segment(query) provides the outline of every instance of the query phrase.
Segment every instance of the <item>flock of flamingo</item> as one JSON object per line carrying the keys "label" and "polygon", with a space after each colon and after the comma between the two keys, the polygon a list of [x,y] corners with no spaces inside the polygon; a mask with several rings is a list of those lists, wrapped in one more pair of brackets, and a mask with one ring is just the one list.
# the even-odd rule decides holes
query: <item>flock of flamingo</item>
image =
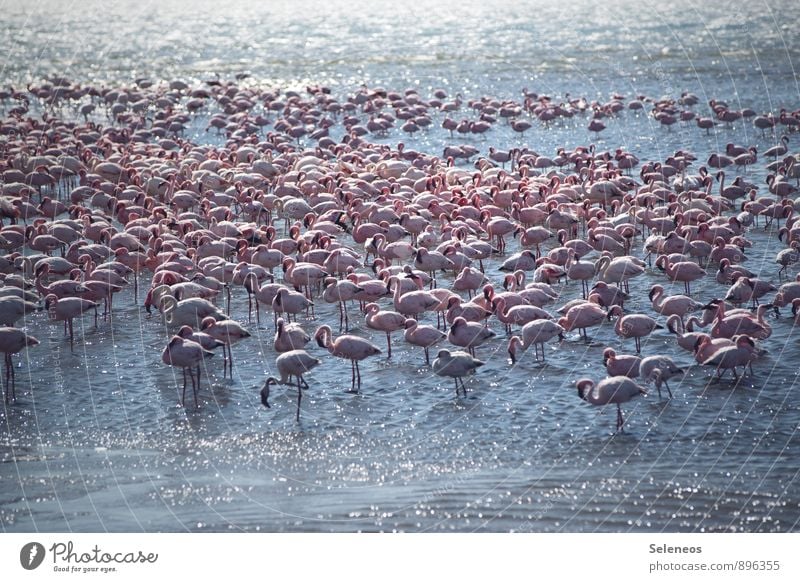
{"label": "flock of flamingo", "polygon": [[[0,349],[5,355],[5,403],[17,398],[12,355],[40,343],[20,327],[43,317],[62,324],[73,346],[73,321],[89,314],[111,320],[114,296],[132,284],[134,300],[174,331],[161,354],[162,362],[183,371],[182,405],[190,383],[197,406],[201,365],[221,347],[224,375],[233,374],[233,346],[252,337],[245,324],[230,319],[230,303],[247,297],[250,322],[271,311],[278,376],[265,379],[260,400],[267,408],[273,385],[296,386],[298,422],[307,373],[324,362],[306,349],[309,343],[351,363],[351,392],[362,390],[361,361],[385,353],[391,359],[394,333],[421,349],[433,374],[453,379],[457,398],[468,393],[464,379],[484,364],[475,352],[506,335],[512,365],[533,344],[536,360],[545,361],[546,343],[614,320],[614,333],[633,344],[636,355],[604,349],[605,380],[579,379],[577,395],[593,405],[617,405],[617,431],[624,430],[621,405],[654,386],[672,396],[668,381],[685,373],[668,355],[642,356],[642,340],[664,326],[699,363],[739,378],[763,355],[772,330],[767,316],[788,305],[800,323],[800,280],[787,273],[800,258],[800,223],[797,219],[800,157],[788,151],[800,112],[783,110],[777,115],[735,109],[719,99],[702,106],[691,92],[674,99],[614,95],[606,104],[581,98],[562,101],[524,89],[521,101],[485,97],[467,100],[436,89],[430,96],[363,87],[338,100],[327,87],[308,87],[305,92],[269,90],[238,82],[158,83],[143,79],[128,87],[104,88],[53,78],[38,85],[0,91],[0,163],[2,186],[0,201]],[[446,146],[441,157],[381,142],[396,128],[410,136],[438,125],[450,134],[484,140],[502,123],[523,136],[572,118],[589,119],[588,131],[599,133],[619,115],[650,115],[663,126],[694,121],[702,129],[748,122],[777,144],[766,151],[731,143],[702,162],[691,151],[679,150],[663,160],[642,161],[622,148],[602,149],[593,144],[557,150],[552,157],[525,147],[479,149],[466,143]],[[743,266],[762,221],[786,247],[775,256],[775,270],[752,272]],[[628,312],[631,279],[652,278],[647,312]],[[221,144],[212,145],[185,138],[186,131],[201,121]],[[339,322],[318,323],[314,305],[337,304]],[[702,300],[691,285],[708,280],[719,292]],[[767,182],[755,185],[747,178],[759,162],[765,164]],[[580,284],[580,297],[562,303],[563,292]],[[353,318],[374,332],[350,333]]]}

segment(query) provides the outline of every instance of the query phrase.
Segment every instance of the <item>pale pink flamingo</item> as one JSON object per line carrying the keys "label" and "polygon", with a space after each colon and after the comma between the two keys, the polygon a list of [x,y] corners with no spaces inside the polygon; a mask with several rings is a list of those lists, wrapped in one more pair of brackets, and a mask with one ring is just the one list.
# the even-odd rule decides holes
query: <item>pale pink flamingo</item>
{"label": "pale pink flamingo", "polygon": [[333,342],[331,327],[323,325],[316,330],[314,338],[320,347],[326,348],[332,355],[351,361],[352,377],[351,393],[358,393],[361,387],[361,380],[359,362],[368,357],[380,354],[381,350],[366,339],[353,335],[341,335]]}
{"label": "pale pink flamingo", "polygon": [[641,360],[639,367],[640,376],[645,383],[654,382],[659,394],[659,399],[661,396],[661,387],[662,383],[666,388],[671,399],[672,394],[667,381],[674,376],[683,374],[684,370],[678,367],[670,357],[659,355],[655,356],[649,356]]}
{"label": "pale pink flamingo", "polygon": [[448,301],[445,318],[446,322],[450,324],[454,323],[456,318],[461,317],[467,321],[472,322],[479,322],[489,318],[493,312],[474,302],[470,302],[464,303],[460,296],[451,296]]}
{"label": "pale pink flamingo", "polygon": [[280,353],[296,350],[303,349],[307,343],[311,340],[310,336],[296,323],[287,323],[280,317],[277,321],[277,327],[275,336],[273,342],[273,348]]}
{"label": "pale pink flamingo", "polygon": [[587,299],[589,292],[589,286],[588,282],[595,277],[595,265],[590,262],[581,262],[573,250],[570,254],[570,261],[566,264],[567,274],[567,278],[571,280],[577,280],[581,282],[582,292],[582,298]]}
{"label": "pale pink flamingo", "polygon": [[4,352],[5,376],[5,400],[6,404],[16,400],[15,389],[15,372],[12,360],[12,355],[19,352],[26,347],[34,347],[41,342],[32,336],[28,335],[21,330],[13,327],[4,326],[0,328],[0,352]]}
{"label": "pale pink flamingo", "polygon": [[475,349],[497,335],[494,332],[482,324],[475,322],[469,322],[462,317],[456,317],[451,326],[447,337],[449,342],[456,346],[466,348],[469,352],[473,357]]}
{"label": "pale pink flamingo", "polygon": [[391,333],[405,328],[406,316],[398,312],[385,310],[381,311],[378,303],[371,303],[366,306],[365,315],[366,326],[379,331],[383,331],[386,335],[388,352],[388,358],[391,358]]}
{"label": "pale pink flamingo", "polygon": [[640,395],[647,395],[646,390],[626,376],[614,376],[605,379],[596,384],[590,379],[581,379],[576,382],[579,397],[592,404],[600,406],[610,404],[617,404],[617,412],[616,431],[624,432],[624,421],[621,409],[621,405]]}
{"label": "pale pink flamingo", "polygon": [[603,255],[595,264],[595,270],[600,281],[608,283],[620,283],[625,291],[629,293],[628,283],[629,279],[643,274],[645,270],[645,266],[644,262],[634,257],[629,256],[625,256],[613,258],[607,255]]}
{"label": "pale pink flamingo", "polygon": [[800,261],[800,241],[792,240],[789,247],[778,252],[775,259],[775,262],[782,267],[778,272],[779,280],[780,280],[784,272],[792,265]]}
{"label": "pale pink flamingo", "polygon": [[504,253],[506,245],[505,236],[514,232],[518,226],[516,222],[503,217],[492,217],[488,211],[482,211],[481,216],[482,224],[485,231],[489,236],[490,240],[495,239],[500,253]]}
{"label": "pale pink flamingo", "polygon": [[251,335],[242,325],[235,321],[227,319],[218,321],[213,317],[206,317],[201,322],[200,329],[212,337],[224,343],[223,349],[224,365],[224,377],[228,370],[232,379],[232,371],[233,365],[231,346],[245,338],[251,337]]}
{"label": "pale pink flamingo", "polygon": [[681,318],[688,314],[701,308],[702,304],[697,302],[686,295],[679,295],[665,296],[663,286],[659,285],[653,285],[648,296],[652,304],[653,310],[662,315],[667,316],[676,315]]}
{"label": "pale pink flamingo", "polygon": [[512,324],[523,326],[526,324],[539,319],[552,319],[552,316],[546,311],[534,305],[524,304],[513,306],[507,308],[505,298],[499,297],[494,300],[493,310],[499,321],[505,325],[507,332],[510,332]]}
{"label": "pale pink flamingo", "polygon": [[183,389],[181,399],[181,404],[185,406],[186,379],[187,371],[191,380],[195,402],[195,406],[198,407],[197,395],[199,388],[199,373],[196,383],[193,372],[193,368],[198,367],[198,371],[201,362],[205,359],[213,356],[213,352],[206,350],[198,343],[181,337],[176,334],[162,352],[162,362],[172,366],[181,368],[183,372]]}
{"label": "pale pink flamingo", "polygon": [[15,325],[17,321],[27,315],[31,315],[40,309],[37,304],[26,300],[21,297],[13,296],[0,296],[0,325],[7,326],[11,326]]}
{"label": "pale pink flamingo", "polygon": [[479,270],[474,268],[465,266],[457,276],[453,284],[453,290],[458,291],[467,291],[470,298],[473,296],[473,292],[482,287],[488,280],[485,274]]}
{"label": "pale pink flamingo", "polygon": [[446,339],[447,335],[435,327],[428,325],[421,325],[414,319],[408,318],[405,322],[405,328],[404,337],[405,341],[412,344],[423,348],[425,357],[425,363],[429,365],[429,348]]}
{"label": "pale pink flamingo", "polygon": [[295,320],[298,313],[305,311],[313,304],[303,293],[296,292],[284,287],[278,289],[272,302],[272,309],[274,313],[275,323],[277,327],[277,318],[282,314],[286,314],[287,321],[291,321],[291,316],[295,315]]}
{"label": "pale pink flamingo", "polygon": [[545,361],[544,343],[556,337],[563,339],[564,328],[550,319],[540,319],[528,323],[523,326],[521,330],[521,337],[517,336],[513,336],[510,341],[508,349],[512,364],[516,363],[516,354],[518,350],[525,351],[533,343],[535,350],[535,358],[538,362],[539,349],[541,346],[542,357],[542,361]]}
{"label": "pale pink flamingo", "polygon": [[427,273],[431,276],[431,287],[437,286],[436,277],[436,272],[440,270],[443,271],[453,270],[454,266],[452,261],[441,253],[437,251],[430,251],[424,247],[420,247],[416,250],[414,266],[418,269]]}
{"label": "pale pink flamingo", "polygon": [[402,293],[398,277],[394,276],[389,278],[388,283],[394,285],[393,294],[393,302],[395,310],[405,316],[410,316],[416,318],[421,314],[427,311],[435,309],[440,303],[438,299],[433,295],[426,291],[419,290]]}
{"label": "pale pink flamingo", "polygon": [[573,306],[566,312],[565,316],[559,319],[558,324],[566,331],[571,331],[578,328],[580,334],[588,341],[586,333],[586,328],[600,325],[607,319],[607,313],[595,302],[596,299],[591,294],[589,300]]}
{"label": "pale pink flamingo", "polygon": [[631,296],[615,284],[609,284],[602,281],[597,281],[590,290],[590,296],[594,295],[598,304],[604,307],[609,307],[616,305],[623,307],[625,301],[630,299]]}
{"label": "pale pink flamingo", "polygon": [[158,302],[168,324],[179,326],[185,325],[198,326],[203,319],[207,317],[212,317],[217,320],[228,319],[224,312],[207,300],[197,297],[179,300],[172,295],[166,294],[159,298]]}
{"label": "pale pink flamingo", "polygon": [[[303,349],[294,349],[280,354],[276,360],[276,366],[280,375],[280,379],[271,376],[267,378],[260,392],[261,404],[267,408],[272,408],[268,401],[270,394],[270,386],[274,384],[283,384],[297,387],[298,392],[296,410],[296,421],[300,422],[300,410],[303,390],[310,388],[303,376],[321,363],[321,360],[310,355]],[[297,385],[290,382],[293,377],[297,379]]]}
{"label": "pale pink flamingo", "polygon": [[603,350],[603,362],[609,376],[626,376],[630,378],[637,378],[640,374],[640,365],[642,358],[638,356],[628,355],[619,355],[610,347]]}
{"label": "pale pink flamingo", "polygon": [[740,334],[745,334],[755,339],[765,339],[769,338],[772,332],[771,326],[764,318],[765,311],[771,306],[765,305],[761,305],[757,308],[755,318],[750,312],[739,312],[726,314],[724,302],[720,302],[717,307],[717,311],[710,332],[711,336],[715,338],[731,338],[735,335]]}
{"label": "pale pink flamingo", "polygon": [[685,325],[679,315],[670,315],[666,321],[666,326],[669,332],[675,335],[678,346],[687,351],[693,352],[698,339],[702,336],[709,335],[702,332],[698,332],[694,331],[694,325],[700,326],[701,322],[697,317],[690,317]]}
{"label": "pale pink flamingo", "polygon": [[622,338],[634,338],[637,353],[641,353],[641,338],[649,335],[653,330],[663,328],[663,326],[659,324],[652,318],[644,314],[632,314],[624,315],[621,307],[615,305],[609,310],[608,315],[609,320],[615,316],[618,318],[615,324],[615,333]]}
{"label": "pale pink flamingo", "polygon": [[696,263],[687,261],[670,262],[668,255],[660,255],[655,264],[658,268],[665,272],[668,278],[674,282],[680,281],[684,282],[686,295],[690,295],[690,283],[700,279],[706,275],[706,271]]}
{"label": "pale pink flamingo", "polygon": [[48,312],[49,319],[52,321],[64,321],[68,329],[71,349],[73,349],[74,342],[73,319],[80,316],[90,309],[94,309],[96,315],[96,310],[99,305],[95,302],[75,297],[58,298],[55,294],[50,294],[45,297],[44,309]]}
{"label": "pale pink flamingo", "polygon": [[800,324],[800,298],[796,298],[791,301],[792,309],[792,314],[794,318],[796,324]]}
{"label": "pale pink flamingo", "polygon": [[459,394],[459,384],[466,398],[467,393],[466,387],[464,384],[463,377],[469,375],[474,374],[476,369],[483,365],[484,362],[475,358],[471,354],[461,351],[452,352],[443,348],[438,352],[437,357],[434,361],[432,367],[435,374],[454,378],[457,398]]}
{"label": "pale pink flamingo", "polygon": [[746,368],[757,356],[755,344],[751,338],[746,335],[738,335],[735,341],[735,345],[722,348],[718,350],[711,356],[703,361],[702,364],[716,367],[718,380],[730,368],[733,372],[734,376],[738,381],[737,367]]}
{"label": "pale pink flamingo", "polygon": [[349,325],[349,320],[346,303],[357,298],[358,294],[365,290],[352,280],[341,280],[331,277],[324,279],[325,286],[322,296],[324,301],[328,303],[337,303],[339,310],[339,330],[341,331],[343,324],[345,331],[348,331]]}

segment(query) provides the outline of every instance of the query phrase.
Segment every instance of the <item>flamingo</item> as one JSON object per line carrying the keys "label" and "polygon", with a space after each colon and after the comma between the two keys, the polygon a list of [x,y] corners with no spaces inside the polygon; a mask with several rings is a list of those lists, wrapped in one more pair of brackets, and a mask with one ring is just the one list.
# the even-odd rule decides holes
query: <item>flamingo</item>
{"label": "flamingo", "polygon": [[364,289],[352,281],[348,280],[340,280],[333,277],[329,277],[324,280],[325,287],[322,294],[323,300],[327,303],[337,303],[339,311],[339,329],[341,332],[343,324],[345,331],[349,330],[349,320],[346,303],[355,299]]}
{"label": "flamingo", "polygon": [[617,404],[617,412],[616,431],[624,433],[624,421],[621,409],[621,405],[640,395],[647,395],[646,390],[626,376],[614,376],[605,379],[596,384],[593,380],[585,378],[576,382],[579,397],[592,404],[600,406],[610,404]]}
{"label": "flamingo", "polygon": [[361,379],[359,367],[359,362],[368,357],[380,354],[381,350],[369,341],[354,335],[341,335],[333,341],[331,327],[323,325],[316,330],[314,338],[319,346],[325,348],[333,355],[351,361],[352,377],[352,383],[350,393],[358,393],[361,388]]}
{"label": "flamingo", "polygon": [[36,338],[25,333],[23,331],[13,327],[4,326],[0,328],[0,352],[4,352],[5,374],[5,403],[10,404],[9,394],[11,396],[11,400],[16,401],[15,388],[15,372],[12,360],[12,355],[19,352],[26,347],[33,347],[41,343]]}
{"label": "flamingo", "polygon": [[385,310],[381,311],[378,303],[371,303],[366,306],[366,324],[369,328],[385,332],[387,340],[388,355],[387,358],[391,358],[391,333],[405,328],[406,316],[398,312]]}
{"label": "flamingo", "polygon": [[630,378],[635,378],[640,376],[640,366],[642,358],[638,356],[626,355],[617,355],[615,351],[610,347],[603,350],[603,361],[609,376],[626,376]]}
{"label": "flamingo", "polygon": [[94,309],[96,314],[98,303],[84,299],[75,297],[58,298],[55,294],[50,294],[45,297],[44,309],[48,312],[49,319],[53,321],[64,321],[68,327],[71,349],[73,349],[74,343],[73,319],[80,316],[90,309]]}
{"label": "flamingo", "polygon": [[472,355],[462,351],[451,352],[446,349],[442,349],[438,353],[432,367],[435,374],[454,378],[456,389],[456,396],[459,397],[459,384],[466,398],[467,391],[463,381],[463,377],[474,373],[484,362],[473,357]]}
{"label": "flamingo", "polygon": [[647,336],[655,329],[663,329],[663,326],[659,324],[652,318],[644,314],[634,314],[624,315],[621,306],[615,305],[609,310],[608,315],[609,320],[613,317],[618,317],[615,326],[615,333],[622,338],[634,338],[637,353],[641,353],[641,338]]}
{"label": "flamingo", "polygon": [[474,349],[496,336],[496,333],[482,324],[475,322],[468,322],[462,317],[456,317],[452,324],[447,337],[449,342],[455,346],[467,348],[470,354],[474,357]]}
{"label": "flamingo", "polygon": [[273,347],[277,352],[282,353],[294,350],[303,349],[306,344],[311,340],[310,336],[298,324],[292,323],[287,323],[280,317],[277,321],[276,332],[273,343]]}
{"label": "flamingo", "polygon": [[597,300],[595,295],[590,295],[589,300],[572,306],[563,317],[559,319],[558,324],[566,331],[571,331],[578,328],[580,334],[588,341],[586,333],[586,328],[596,326],[602,324],[606,319],[608,314],[595,302]]}
{"label": "flamingo", "polygon": [[41,309],[36,303],[27,301],[21,297],[13,296],[0,296],[0,325],[7,326],[14,326],[18,320]]}
{"label": "flamingo", "polygon": [[525,324],[521,330],[521,336],[512,336],[509,345],[508,350],[512,364],[516,363],[516,353],[520,348],[523,352],[533,343],[535,350],[535,357],[538,362],[538,353],[540,346],[542,353],[542,361],[545,361],[544,344],[548,341],[557,336],[563,341],[564,328],[550,319],[540,319]]}
{"label": "flamingo", "polygon": [[395,310],[405,316],[411,316],[415,318],[426,311],[433,310],[439,305],[440,301],[433,295],[427,291],[417,290],[404,293],[402,292],[398,277],[393,276],[388,279],[388,285],[394,284],[393,295],[393,301]]}
{"label": "flamingo", "polygon": [[696,263],[688,261],[680,261],[672,262],[667,255],[660,255],[656,261],[655,266],[665,272],[668,278],[674,282],[679,281],[684,282],[686,295],[691,295],[690,283],[699,279],[706,275],[706,271]]}
{"label": "flamingo", "polygon": [[[224,374],[229,371],[232,379],[232,373],[233,363],[231,345],[252,336],[240,323],[228,319],[219,321],[212,317],[206,317],[201,321],[200,329],[212,337],[224,343],[223,347],[224,367]],[[227,350],[227,358],[225,355]]]}
{"label": "flamingo", "polygon": [[199,323],[206,317],[212,317],[216,320],[223,320],[227,319],[225,313],[214,305],[208,300],[197,297],[179,300],[172,295],[166,294],[161,297],[159,301],[167,323],[177,326],[188,325],[199,327]]}
{"label": "flamingo", "polygon": [[423,348],[425,357],[425,363],[429,365],[429,348],[446,339],[447,335],[435,327],[428,325],[421,325],[414,319],[408,318],[405,322],[405,326],[404,339],[409,343]]}
{"label": "flamingo", "polygon": [[297,314],[308,309],[313,303],[302,293],[292,291],[285,287],[279,288],[273,299],[272,304],[275,320],[276,327],[279,314],[287,314],[287,320],[291,322],[291,315],[295,315],[295,320]]}
{"label": "flamingo", "polygon": [[686,295],[679,295],[665,296],[663,286],[659,285],[653,285],[648,296],[652,304],[653,310],[662,315],[668,316],[675,315],[682,317],[701,308],[702,304],[697,302]]}
{"label": "flamingo", "polygon": [[663,383],[666,388],[670,398],[672,398],[672,394],[667,381],[674,376],[684,373],[684,370],[677,366],[670,357],[662,355],[649,356],[641,360],[639,367],[641,377],[645,383],[654,382],[657,388],[659,395],[661,399],[661,384]]}
{"label": "flamingo", "polygon": [[185,406],[185,396],[187,383],[186,379],[187,371],[192,383],[195,405],[198,408],[197,394],[199,389],[199,373],[196,384],[192,369],[195,367],[199,368],[200,362],[213,356],[213,352],[206,350],[198,343],[175,335],[164,349],[162,353],[162,363],[181,368],[183,372],[183,389],[181,399],[181,405]]}
{"label": "flamingo", "polygon": [[702,365],[715,366],[717,370],[717,379],[720,379],[728,369],[732,370],[735,378],[738,380],[738,375],[735,368],[740,366],[744,368],[750,364],[757,357],[755,344],[751,338],[745,335],[739,335],[736,339],[734,345],[725,347],[718,350],[711,356],[702,362]]}
{"label": "flamingo", "polygon": [[296,413],[296,421],[300,422],[300,414],[302,395],[303,390],[310,388],[303,376],[321,363],[321,360],[310,355],[303,349],[294,349],[280,354],[276,360],[276,365],[280,374],[280,379],[271,376],[267,378],[260,392],[261,404],[267,408],[271,408],[268,401],[270,394],[270,386],[274,384],[282,384],[294,386],[291,382],[292,377],[296,378],[298,391]]}

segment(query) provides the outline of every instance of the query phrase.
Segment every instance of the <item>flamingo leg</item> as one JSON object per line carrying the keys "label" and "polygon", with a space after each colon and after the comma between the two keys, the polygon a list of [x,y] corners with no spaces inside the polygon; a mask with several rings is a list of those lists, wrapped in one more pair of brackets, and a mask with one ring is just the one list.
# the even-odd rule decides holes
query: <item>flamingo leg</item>
{"label": "flamingo leg", "polygon": [[665,379],[664,384],[665,388],[666,388],[670,399],[674,398],[673,397],[672,393],[667,381]]}
{"label": "flamingo leg", "polygon": [[69,330],[70,342],[71,350],[74,351],[74,342],[73,323],[73,319],[71,318],[69,319],[68,320],[68,326]]}
{"label": "flamingo leg", "polygon": [[617,431],[620,432],[624,433],[624,420],[621,409],[621,406],[618,402],[617,407]]}
{"label": "flamingo leg", "polygon": [[360,391],[361,387],[361,380],[359,364],[358,360],[355,361],[355,366],[357,377],[357,391]]}
{"label": "flamingo leg", "polygon": [[424,347],[423,350],[424,350],[425,360],[426,365],[429,365],[429,349],[428,347]]}
{"label": "flamingo leg", "polygon": [[189,375],[192,383],[193,395],[195,404],[195,408],[198,409],[199,407],[197,396],[198,396],[199,382],[199,376],[197,380],[197,384],[195,383],[195,379],[191,368],[189,368]]}
{"label": "flamingo leg", "polygon": [[[302,395],[302,388],[300,384],[298,382],[297,404],[296,417],[296,421],[299,422],[300,420],[300,414]],[[302,377],[298,378],[302,379]]]}
{"label": "flamingo leg", "polygon": [[185,407],[185,403],[186,381],[186,368],[182,368],[183,378],[183,385],[181,401],[181,405]]}
{"label": "flamingo leg", "polygon": [[387,359],[391,358],[391,339],[390,332],[386,332],[387,342],[388,354]]}

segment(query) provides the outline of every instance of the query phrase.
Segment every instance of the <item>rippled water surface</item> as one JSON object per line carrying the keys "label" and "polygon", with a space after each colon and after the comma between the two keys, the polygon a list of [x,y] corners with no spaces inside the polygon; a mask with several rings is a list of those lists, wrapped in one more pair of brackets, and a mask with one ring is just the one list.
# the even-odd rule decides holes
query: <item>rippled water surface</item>
{"label": "rippled water surface", "polygon": [[[764,346],[768,351],[745,380],[716,382],[662,329],[645,341],[644,355],[667,353],[689,369],[684,379],[672,382],[673,400],[660,399],[655,391],[625,406],[627,433],[611,436],[616,411],[595,408],[577,398],[574,382],[581,376],[603,377],[601,350],[608,345],[630,354],[633,345],[619,341],[610,324],[546,347],[547,365],[536,364],[532,352],[510,367],[504,333],[477,352],[487,363],[468,383],[469,398],[456,399],[452,383],[433,375],[419,352],[395,337],[391,361],[382,356],[362,362],[363,394],[346,394],[350,364],[309,346],[324,362],[311,374],[300,423],[294,421],[294,391],[278,389],[271,411],[260,407],[257,388],[274,368],[270,315],[247,324],[254,337],[234,347],[235,377],[224,380],[214,357],[203,380],[200,411],[176,405],[181,375],[160,363],[160,353],[170,334],[158,316],[148,317],[128,289],[116,297],[114,323],[85,319],[73,353],[60,327],[38,313],[23,323],[43,344],[25,353],[17,370],[18,403],[3,409],[0,453],[0,523],[5,531],[452,531],[784,531],[796,529],[799,515],[797,385],[800,334],[785,309]],[[687,90],[761,112],[800,107],[795,63],[800,63],[800,46],[793,2],[721,3],[706,7],[687,2],[620,1],[615,3],[461,2],[413,3],[331,1],[197,3],[161,2],[0,2],[0,82],[18,87],[58,73],[76,82],[112,86],[138,79],[201,81],[249,72],[248,83],[301,90],[309,83],[326,84],[341,99],[364,84],[401,90],[411,86],[427,97],[435,87],[470,98],[485,95],[520,100],[523,87],[563,98],[567,93],[606,101],[612,93],[675,97]],[[776,141],[741,122],[708,135],[692,125],[663,129],[650,117],[625,110],[596,141],[599,148],[625,147],[643,159],[661,160],[679,148],[694,151],[701,160],[731,141],[766,149]],[[545,154],[591,141],[582,117],[516,135],[501,121],[476,148],[526,146]],[[777,229],[752,229],[747,267],[776,282]],[[396,128],[383,141],[438,153],[451,140],[436,116],[431,130],[409,139]],[[669,283],[658,270],[650,270],[631,285],[636,298],[627,308],[653,314],[645,295],[652,283]],[[247,323],[246,293],[234,289],[231,317]],[[321,322],[336,322],[336,306],[319,305],[317,322],[302,322],[308,331]],[[702,300],[718,296],[726,290],[710,278],[695,289]],[[760,160],[748,177],[766,190],[764,162]],[[353,315],[353,332],[386,343]],[[197,141],[213,139],[200,118],[189,137]],[[558,306],[581,293],[579,287],[562,285]],[[495,285],[502,281],[494,259],[485,268]],[[791,135],[790,150],[800,152],[800,137]]]}

